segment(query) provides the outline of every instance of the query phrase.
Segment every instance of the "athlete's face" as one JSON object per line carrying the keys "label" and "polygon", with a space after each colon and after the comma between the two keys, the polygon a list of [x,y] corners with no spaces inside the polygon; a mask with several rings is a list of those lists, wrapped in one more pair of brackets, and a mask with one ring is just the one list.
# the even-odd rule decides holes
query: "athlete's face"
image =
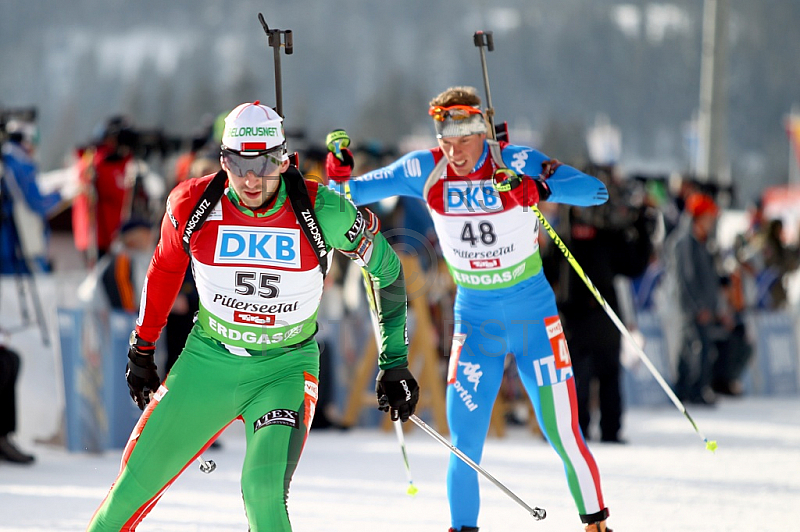
{"label": "athlete's face", "polygon": [[243,205],[252,208],[256,208],[262,205],[274,194],[278,187],[280,182],[280,174],[286,171],[290,161],[286,160],[275,170],[270,174],[266,176],[257,176],[252,171],[248,171],[244,178],[239,176],[228,168],[223,160],[222,165],[228,176],[229,182],[240,199]]}
{"label": "athlete's face", "polygon": [[455,137],[446,137],[438,139],[439,144],[445,155],[449,164],[458,176],[465,176],[471,173],[475,165],[483,152],[484,148],[485,134],[475,134],[471,135]]}

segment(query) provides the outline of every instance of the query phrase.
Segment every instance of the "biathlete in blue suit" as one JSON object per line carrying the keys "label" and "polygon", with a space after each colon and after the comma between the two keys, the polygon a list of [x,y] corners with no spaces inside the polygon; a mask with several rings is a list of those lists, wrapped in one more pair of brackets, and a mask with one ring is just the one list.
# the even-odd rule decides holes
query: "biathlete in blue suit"
{"label": "biathlete in blue suit", "polygon": [[[479,464],[494,403],[501,384],[506,353],[512,353],[543,433],[563,461],[568,484],[586,531],[605,532],[608,512],[603,499],[599,471],[579,427],[573,371],[552,288],[543,274],[538,242],[539,221],[529,207],[543,200],[585,207],[602,204],[609,198],[604,183],[533,149],[487,139],[487,123],[480,109],[480,99],[473,87],[453,87],[436,96],[430,103],[439,148],[411,152],[388,166],[350,180],[352,157],[347,151],[340,161],[333,152],[327,155],[326,170],[335,188],[349,195],[356,204],[368,204],[397,194],[424,199],[431,213],[444,258],[457,287],[454,311],[455,325],[448,372],[447,417],[454,444]],[[480,503],[477,473],[455,456],[450,457],[447,482],[452,532],[476,532]],[[517,185],[509,191],[498,192],[493,183],[498,181],[507,185]]]}

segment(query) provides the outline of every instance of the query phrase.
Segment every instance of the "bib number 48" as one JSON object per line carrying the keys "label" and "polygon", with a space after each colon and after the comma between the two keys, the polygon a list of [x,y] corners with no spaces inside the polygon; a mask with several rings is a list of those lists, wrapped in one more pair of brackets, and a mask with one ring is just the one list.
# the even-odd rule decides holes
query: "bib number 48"
{"label": "bib number 48", "polygon": [[477,231],[475,230],[471,221],[465,222],[461,232],[461,240],[465,242],[469,242],[471,247],[475,247],[479,241],[488,247],[492,245],[497,241],[497,236],[491,223],[487,221],[482,221],[477,224]]}

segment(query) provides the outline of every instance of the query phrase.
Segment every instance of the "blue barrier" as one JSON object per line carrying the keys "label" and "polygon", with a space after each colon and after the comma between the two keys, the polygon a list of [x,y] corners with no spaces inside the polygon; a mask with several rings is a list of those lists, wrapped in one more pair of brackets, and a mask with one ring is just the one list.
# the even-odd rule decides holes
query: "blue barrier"
{"label": "blue barrier", "polygon": [[756,360],[753,369],[753,378],[756,382],[754,386],[759,394],[771,396],[797,395],[799,391],[798,384],[798,349],[797,340],[794,330],[794,319],[788,312],[759,312],[754,314],[752,322],[755,326],[756,350],[755,356]]}
{"label": "blue barrier", "polygon": [[104,450],[122,448],[141,413],[130,399],[124,377],[125,373],[128,338],[134,323],[135,315],[115,311],[104,317],[79,309],[66,309],[58,308],[58,318],[65,392],[66,428],[66,442],[68,450],[78,452],[100,452]]}
{"label": "blue barrier", "polygon": [[60,338],[65,394],[66,426],[66,445],[68,450],[98,452],[103,448],[98,438],[100,432],[99,421],[92,406],[95,402],[85,397],[85,384],[91,380],[88,376],[95,372],[87,364],[83,356],[83,329],[84,315],[83,311],[74,309],[57,309]]}
{"label": "blue barrier", "polygon": [[[669,399],[666,393],[658,383],[644,363],[637,359],[638,363],[631,367],[623,367],[622,383],[623,399],[626,406],[656,406],[668,403]],[[654,366],[661,374],[667,382],[671,381],[668,359],[668,353],[666,341],[658,315],[654,312],[646,311],[640,311],[637,317],[638,330],[644,335],[645,344],[643,350]],[[628,342],[623,336],[622,342]]]}
{"label": "blue barrier", "polygon": [[[783,396],[800,394],[800,361],[795,325],[796,318],[787,311],[757,311],[749,314],[747,323],[750,330],[750,337],[755,339],[753,358],[740,378],[746,395],[765,396]],[[644,365],[637,364],[632,367],[623,369],[622,382],[623,395],[626,406],[653,406],[668,403],[668,397]],[[673,382],[666,341],[659,317],[655,312],[640,311],[637,316],[639,330],[645,337],[645,353],[671,387]]]}
{"label": "blue barrier", "polygon": [[123,448],[127,442],[131,432],[138,420],[142,412],[134,403],[130,396],[125,377],[130,334],[134,327],[136,315],[122,312],[111,312],[108,320],[110,336],[106,353],[104,368],[104,401],[108,414],[108,425],[106,445],[110,448]]}

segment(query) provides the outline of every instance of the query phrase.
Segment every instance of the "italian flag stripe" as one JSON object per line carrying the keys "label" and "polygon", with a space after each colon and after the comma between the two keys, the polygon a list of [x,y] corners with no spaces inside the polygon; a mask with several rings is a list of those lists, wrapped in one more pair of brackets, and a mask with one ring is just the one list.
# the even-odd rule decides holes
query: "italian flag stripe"
{"label": "italian flag stripe", "polygon": [[570,378],[565,382],[550,386],[539,387],[539,395],[546,431],[553,447],[563,459],[569,488],[581,514],[592,514],[605,508],[600,487],[599,472],[595,461],[580,432],[574,379]]}

